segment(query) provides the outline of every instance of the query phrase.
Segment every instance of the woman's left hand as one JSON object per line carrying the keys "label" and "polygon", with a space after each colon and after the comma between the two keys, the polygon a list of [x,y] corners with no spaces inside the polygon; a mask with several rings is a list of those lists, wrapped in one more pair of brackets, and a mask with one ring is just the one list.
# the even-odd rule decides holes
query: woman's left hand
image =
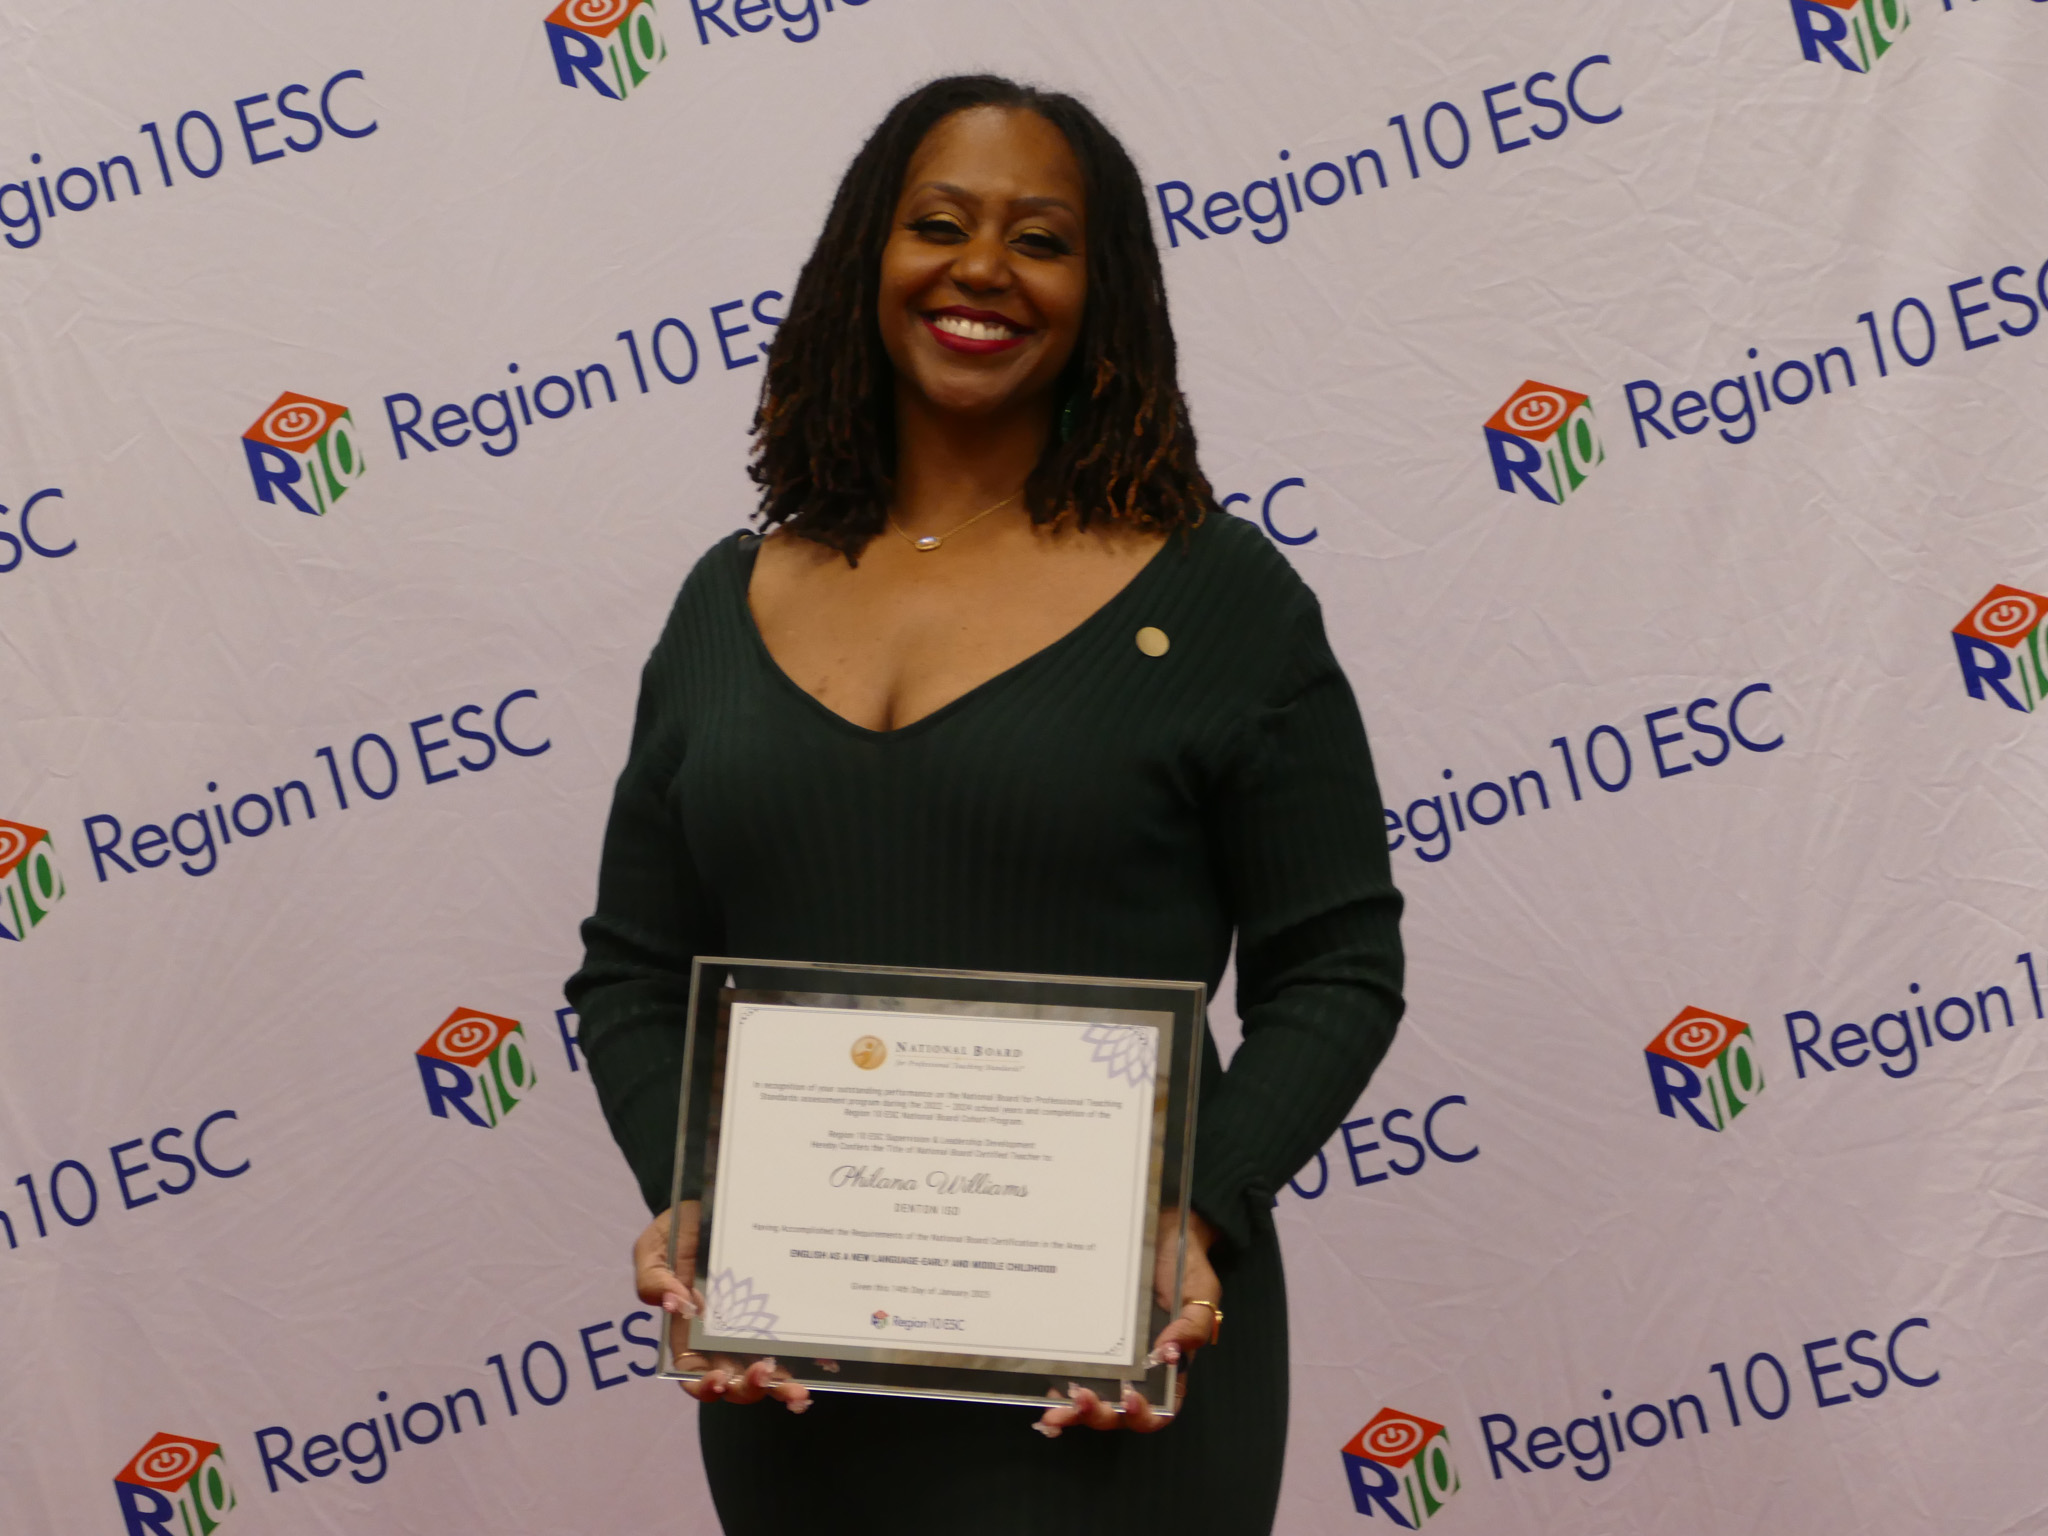
{"label": "woman's left hand", "polygon": [[[1199,1212],[1189,1211],[1185,1272],[1181,1279],[1179,1314],[1163,1329],[1155,1342],[1152,1358],[1160,1362],[1177,1362],[1185,1372],[1197,1351],[1218,1336],[1222,1286],[1207,1256],[1216,1238],[1215,1230]],[[1067,1399],[1046,1411],[1033,1427],[1051,1439],[1073,1424],[1097,1430],[1123,1429],[1139,1433],[1153,1433],[1173,1422],[1171,1417],[1157,1413],[1135,1387],[1126,1386],[1120,1402],[1110,1402],[1086,1387],[1071,1385]],[[1173,1244],[1179,1213],[1165,1213],[1161,1219],[1154,1293],[1162,1309],[1173,1308],[1174,1263]]]}

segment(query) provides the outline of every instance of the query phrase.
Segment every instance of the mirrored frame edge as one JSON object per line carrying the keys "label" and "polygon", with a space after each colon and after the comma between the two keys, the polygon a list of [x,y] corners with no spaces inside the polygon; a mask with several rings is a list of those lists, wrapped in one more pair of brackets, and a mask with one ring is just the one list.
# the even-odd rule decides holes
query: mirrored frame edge
{"label": "mirrored frame edge", "polygon": [[[1204,982],[979,971],[703,956],[694,958],[688,997],[676,1144],[670,1184],[668,1264],[675,1271],[680,1255],[680,1231],[673,1217],[682,1200],[694,1120],[691,1110],[699,1069],[710,1075],[706,1029],[724,1027],[723,985],[706,994],[707,982],[722,983],[740,969],[857,978],[872,983],[886,978],[1119,989],[1151,994],[1171,1020],[1164,1104],[1154,1115],[1161,1128],[1146,1180],[1154,1210],[1176,1209],[1175,1295],[1184,1287],[1202,1051],[1207,1037],[1207,986]],[[861,1350],[812,1360],[788,1374],[810,1390],[1043,1407],[1074,1381],[1116,1403],[1125,1385],[1140,1389],[1163,1418],[1180,1409],[1185,1375],[1178,1362],[1152,1362],[1149,1352],[1131,1369],[1104,1376],[1098,1363],[1018,1360],[1005,1369],[976,1368],[973,1356],[937,1356],[959,1364],[927,1363],[927,1352]],[[727,1354],[740,1369],[770,1355],[756,1338],[727,1338],[707,1332],[707,1318],[681,1319],[669,1313],[661,1332],[657,1374],[688,1384],[705,1374],[677,1366],[676,1324],[687,1322],[686,1352]],[[1152,1224],[1146,1237],[1137,1309],[1153,1323],[1140,1337],[1154,1337],[1176,1313],[1159,1307],[1145,1278],[1156,1264],[1157,1227]],[[708,1255],[700,1242],[689,1279],[702,1296]],[[818,988],[844,996],[902,997],[898,992],[840,986]],[[777,1341],[780,1360],[803,1341]],[[703,1171],[707,1184],[716,1180],[715,1162]],[[853,1357],[919,1355],[916,1360]],[[720,1014],[716,1026],[706,1025],[713,1008]]]}

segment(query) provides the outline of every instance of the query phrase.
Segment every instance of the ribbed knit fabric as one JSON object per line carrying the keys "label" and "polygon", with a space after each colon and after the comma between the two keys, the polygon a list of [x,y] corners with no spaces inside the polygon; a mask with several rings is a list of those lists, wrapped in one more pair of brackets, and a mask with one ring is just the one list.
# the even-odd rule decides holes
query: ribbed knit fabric
{"label": "ribbed knit fabric", "polygon": [[[1389,1045],[1402,1007],[1398,913],[1369,751],[1348,684],[1327,646],[1315,597],[1252,524],[1215,513],[1185,538],[1175,537],[1106,606],[1054,644],[933,714],[889,733],[854,726],[801,690],[769,657],[745,601],[757,539],[738,534],[710,550],[689,577],[646,669],[630,754],[616,791],[584,966],[567,986],[602,1105],[652,1210],[668,1198],[689,965],[694,954],[1219,982],[1235,933],[1243,1043],[1226,1074],[1207,1043],[1197,1133],[1194,1203],[1221,1231],[1226,1339],[1196,1364],[1188,1410],[1156,1437],[1074,1431],[1047,1443],[1012,1410],[827,1396],[802,1419],[771,1406],[703,1410],[706,1461],[727,1531],[876,1530],[1260,1532],[1269,1529],[1284,1447],[1287,1320],[1270,1213],[1275,1192],[1332,1134]],[[904,1434],[946,1444],[948,1456],[904,1455]],[[1143,626],[1165,631],[1170,649],[1151,657],[1134,639]],[[912,1510],[901,1481],[938,1482]]]}

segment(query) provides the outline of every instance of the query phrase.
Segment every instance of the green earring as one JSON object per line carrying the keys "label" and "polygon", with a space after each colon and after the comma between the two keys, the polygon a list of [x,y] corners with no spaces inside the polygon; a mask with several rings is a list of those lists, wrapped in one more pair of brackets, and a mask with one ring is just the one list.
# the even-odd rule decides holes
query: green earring
{"label": "green earring", "polygon": [[1065,443],[1071,438],[1077,413],[1078,391],[1068,393],[1061,409],[1058,426],[1058,437],[1060,442]]}

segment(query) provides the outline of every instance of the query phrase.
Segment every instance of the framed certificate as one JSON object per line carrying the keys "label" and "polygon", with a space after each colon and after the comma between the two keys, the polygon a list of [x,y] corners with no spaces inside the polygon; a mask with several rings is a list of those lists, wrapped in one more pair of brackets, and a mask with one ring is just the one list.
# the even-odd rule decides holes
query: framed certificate
{"label": "framed certificate", "polygon": [[[699,958],[693,972],[672,1200],[676,1207],[670,1261],[706,1301],[697,1319],[669,1319],[660,1372],[695,1380],[678,1355],[724,1356],[739,1367],[770,1354],[810,1389],[1038,1404],[1077,1381],[1114,1403],[1132,1385],[1162,1414],[1178,1408],[1178,1367],[1149,1361],[1152,1341],[1176,1313],[1181,1286],[1206,988],[1201,984]],[[696,1230],[694,1261],[683,1239]]]}

